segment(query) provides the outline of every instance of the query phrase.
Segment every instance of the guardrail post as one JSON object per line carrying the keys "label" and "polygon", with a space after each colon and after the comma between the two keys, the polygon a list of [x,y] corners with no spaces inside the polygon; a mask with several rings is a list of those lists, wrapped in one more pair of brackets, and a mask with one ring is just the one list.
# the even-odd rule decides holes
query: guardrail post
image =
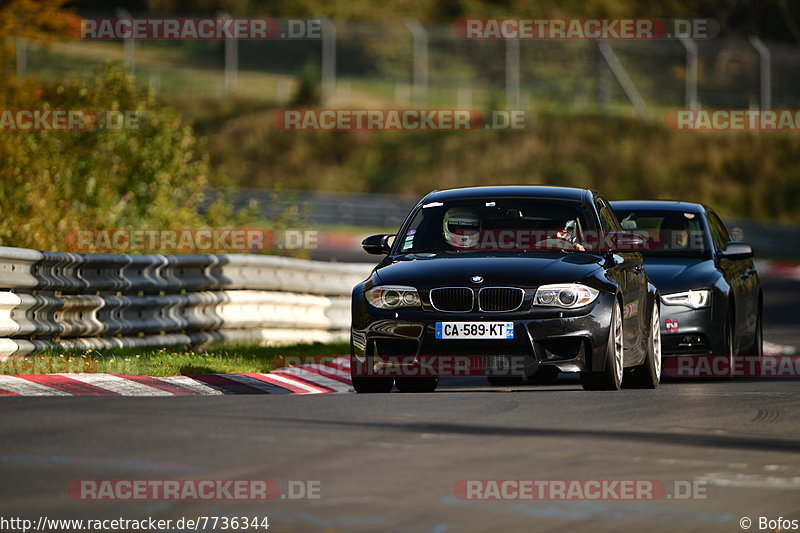
{"label": "guardrail post", "polygon": [[756,36],[750,36],[749,41],[759,55],[760,59],[760,104],[761,110],[766,110],[771,109],[772,105],[771,100],[771,54],[769,48]]}
{"label": "guardrail post", "polygon": [[405,24],[412,36],[413,40],[413,81],[414,101],[423,104],[427,102],[428,85],[429,81],[428,70],[428,36],[427,31],[422,24],[415,20],[406,20]]}

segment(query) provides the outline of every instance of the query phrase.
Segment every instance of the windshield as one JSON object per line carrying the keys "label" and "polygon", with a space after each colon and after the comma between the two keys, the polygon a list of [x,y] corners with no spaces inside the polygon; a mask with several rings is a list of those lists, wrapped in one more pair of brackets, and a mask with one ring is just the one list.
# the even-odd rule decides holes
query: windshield
{"label": "windshield", "polygon": [[647,245],[640,250],[645,256],[700,257],[708,255],[709,248],[703,224],[701,215],[696,213],[666,210],[649,210],[615,209],[623,230],[643,236],[647,241]]}
{"label": "windshield", "polygon": [[515,251],[541,250],[548,251],[581,251],[586,249],[585,236],[587,232],[596,231],[594,219],[588,215],[585,204],[573,201],[530,198],[479,198],[446,202],[434,202],[424,205],[418,210],[395,246],[395,253],[403,254],[428,252]]}

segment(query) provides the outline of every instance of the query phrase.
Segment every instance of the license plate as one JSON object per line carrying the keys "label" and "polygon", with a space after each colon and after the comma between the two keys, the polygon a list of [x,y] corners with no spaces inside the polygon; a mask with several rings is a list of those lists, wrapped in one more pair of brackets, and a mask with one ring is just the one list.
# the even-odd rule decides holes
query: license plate
{"label": "license plate", "polygon": [[435,335],[437,339],[514,339],[514,322],[436,322]]}

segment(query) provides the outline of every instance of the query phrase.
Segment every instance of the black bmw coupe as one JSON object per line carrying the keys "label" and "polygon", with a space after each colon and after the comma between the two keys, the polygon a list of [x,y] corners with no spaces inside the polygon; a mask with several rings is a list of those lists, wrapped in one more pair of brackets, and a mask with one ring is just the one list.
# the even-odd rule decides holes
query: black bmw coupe
{"label": "black bmw coupe", "polygon": [[361,243],[368,253],[385,255],[366,280],[354,287],[352,294],[351,370],[356,392],[390,392],[394,383],[400,391],[422,392],[435,390],[439,378],[477,369],[496,385],[520,384],[525,377],[534,380],[549,379],[561,372],[580,372],[581,385],[588,390],[614,390],[625,387],[656,388],[661,376],[661,337],[658,292],[645,273],[642,256],[635,248],[645,242],[639,235],[624,232],[610,204],[594,191],[570,188],[521,186],[497,186],[432,191],[413,208],[397,234],[373,235]]}

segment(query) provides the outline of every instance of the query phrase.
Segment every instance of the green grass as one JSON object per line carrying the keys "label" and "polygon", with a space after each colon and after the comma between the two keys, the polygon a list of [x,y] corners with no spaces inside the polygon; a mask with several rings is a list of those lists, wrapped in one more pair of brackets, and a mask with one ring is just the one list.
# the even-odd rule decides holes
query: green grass
{"label": "green grass", "polygon": [[0,362],[0,374],[96,373],[111,373],[156,376],[155,377],[191,374],[252,372],[263,373],[272,371],[274,359],[278,356],[343,355],[349,353],[348,343],[317,343],[278,347],[264,347],[253,345],[212,346],[205,350],[186,348],[135,349],[95,350],[57,352],[29,355]]}

